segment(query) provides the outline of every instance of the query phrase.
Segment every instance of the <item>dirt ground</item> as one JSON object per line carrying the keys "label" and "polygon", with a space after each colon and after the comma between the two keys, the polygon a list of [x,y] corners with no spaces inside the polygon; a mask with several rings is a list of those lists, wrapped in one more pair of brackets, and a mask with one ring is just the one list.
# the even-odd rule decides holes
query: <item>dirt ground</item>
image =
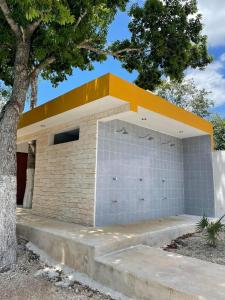
{"label": "dirt ground", "polygon": [[164,250],[187,256],[219,264],[224,265],[225,265],[225,231],[223,231],[220,235],[217,245],[215,248],[208,245],[204,236],[204,233],[199,233],[199,232],[192,234],[188,234],[180,237],[172,242],[171,244],[164,248]]}
{"label": "dirt ground", "polygon": [[39,257],[27,249],[25,245],[27,242],[20,239],[18,242],[18,259],[17,263],[12,270],[0,274],[0,299],[3,300],[13,299],[18,300],[56,300],[69,299],[84,300],[88,299],[99,300],[108,300],[112,299],[111,297],[92,290],[85,286],[80,285],[79,283],[75,282],[64,288],[56,285],[61,283],[64,275],[62,272],[56,272],[50,269],[48,273],[42,271],[50,268],[39,260]]}

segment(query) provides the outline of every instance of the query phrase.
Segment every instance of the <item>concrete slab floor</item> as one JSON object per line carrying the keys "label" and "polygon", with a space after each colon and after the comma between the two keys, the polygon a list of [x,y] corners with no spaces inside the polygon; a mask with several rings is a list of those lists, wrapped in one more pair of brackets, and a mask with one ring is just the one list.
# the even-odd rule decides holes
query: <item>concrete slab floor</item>
{"label": "concrete slab floor", "polygon": [[135,294],[139,295],[138,299],[190,299],[225,300],[225,267],[223,266],[179,255],[144,245],[139,245],[134,247],[108,255],[106,255],[98,259],[99,265],[96,277],[104,275],[105,280],[103,283],[109,286],[112,286],[117,289],[123,287],[123,292],[131,296]]}
{"label": "concrete slab floor", "polygon": [[78,224],[62,222],[57,220],[53,219],[46,218],[32,214],[32,210],[17,208],[17,224],[29,225],[29,226],[41,229],[50,233],[56,234],[60,236],[67,237],[73,240],[76,240],[91,246],[102,246],[106,245],[110,242],[114,241],[118,242],[125,239],[133,239],[147,233],[152,233],[165,230],[174,229],[179,227],[194,226],[199,218],[199,217],[187,215],[173,216],[165,218],[153,220],[145,221],[138,223],[129,224],[123,225],[114,225],[103,227],[91,227],[83,226]]}
{"label": "concrete slab floor", "polygon": [[149,246],[161,247],[175,238],[183,234],[194,231],[196,222],[200,217],[184,215],[126,225],[117,225],[106,227],[92,228],[45,218],[31,214],[32,210],[17,209],[17,233],[22,236],[44,251],[55,260],[80,272],[86,274],[91,278],[104,285],[116,290],[133,299],[173,300],[192,299],[205,299],[216,300],[225,299],[225,271],[225,267],[165,252]]}

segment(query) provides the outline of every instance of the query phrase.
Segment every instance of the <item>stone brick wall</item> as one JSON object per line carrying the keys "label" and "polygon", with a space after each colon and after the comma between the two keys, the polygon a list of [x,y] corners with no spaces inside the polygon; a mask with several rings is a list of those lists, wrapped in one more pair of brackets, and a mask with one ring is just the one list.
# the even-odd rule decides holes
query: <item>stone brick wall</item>
{"label": "stone brick wall", "polygon": [[[88,225],[94,225],[95,197],[96,158],[97,126],[97,120],[129,109],[129,105],[125,104],[117,108],[86,117],[48,129],[42,130],[32,137],[25,137],[18,141],[33,139],[37,140],[36,162],[35,179],[33,201],[33,206],[32,210],[36,214],[47,217],[54,218],[64,221]],[[55,145],[51,145],[50,142],[53,134],[77,127],[80,127],[80,137],[78,141]]]}

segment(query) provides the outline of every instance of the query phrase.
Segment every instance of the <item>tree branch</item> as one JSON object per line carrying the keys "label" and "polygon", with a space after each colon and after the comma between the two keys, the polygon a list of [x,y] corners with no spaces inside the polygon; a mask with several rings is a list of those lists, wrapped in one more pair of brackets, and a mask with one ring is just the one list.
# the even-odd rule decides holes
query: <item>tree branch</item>
{"label": "tree branch", "polygon": [[52,56],[45,59],[45,60],[35,67],[29,75],[29,77],[38,76],[39,73],[46,67],[54,62],[55,62],[56,58],[55,60],[55,57]]}
{"label": "tree branch", "polygon": [[29,37],[32,36],[32,35],[36,29],[37,29],[41,22],[41,20],[37,20],[31,23],[31,24],[27,26],[26,31],[26,33]]}
{"label": "tree branch", "polygon": [[83,14],[81,14],[77,21],[75,25],[75,29],[78,27],[81,21],[85,16],[87,14],[87,10],[85,10]]}
{"label": "tree branch", "polygon": [[88,41],[84,41],[84,42],[78,45],[77,48],[82,49],[84,49],[95,52],[95,53],[103,55],[111,55],[119,59],[120,59],[124,56],[122,55],[125,51],[126,53],[131,52],[138,52],[142,50],[139,48],[130,48],[128,47],[117,51],[113,51],[105,49],[104,50],[93,47],[87,44]]}
{"label": "tree branch", "polygon": [[11,29],[18,38],[21,38],[22,36],[20,28],[16,21],[12,18],[10,9],[9,8],[5,0],[0,0],[0,7],[6,20],[9,25]]}

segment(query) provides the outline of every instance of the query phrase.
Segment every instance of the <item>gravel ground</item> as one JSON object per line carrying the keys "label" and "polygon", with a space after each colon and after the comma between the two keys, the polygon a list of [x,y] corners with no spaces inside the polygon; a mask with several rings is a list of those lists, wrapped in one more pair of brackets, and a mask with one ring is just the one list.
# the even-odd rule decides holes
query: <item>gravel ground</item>
{"label": "gravel ground", "polygon": [[180,237],[172,242],[171,244],[164,248],[164,250],[187,256],[219,264],[225,265],[225,231],[224,231],[220,233],[220,238],[216,247],[215,248],[208,245],[204,236],[204,233],[199,233],[199,232],[192,234],[188,234]]}
{"label": "gravel ground", "polygon": [[17,263],[11,270],[4,273],[0,273],[0,299],[3,300],[13,299],[18,300],[39,300],[37,299],[46,300],[65,300],[69,299],[84,300],[88,299],[99,300],[108,300],[112,299],[110,296],[104,295],[87,287],[75,282],[68,281],[65,274],[61,271],[49,267],[39,260],[39,257],[27,249],[26,246],[27,241],[20,239],[18,242],[18,258]]}

